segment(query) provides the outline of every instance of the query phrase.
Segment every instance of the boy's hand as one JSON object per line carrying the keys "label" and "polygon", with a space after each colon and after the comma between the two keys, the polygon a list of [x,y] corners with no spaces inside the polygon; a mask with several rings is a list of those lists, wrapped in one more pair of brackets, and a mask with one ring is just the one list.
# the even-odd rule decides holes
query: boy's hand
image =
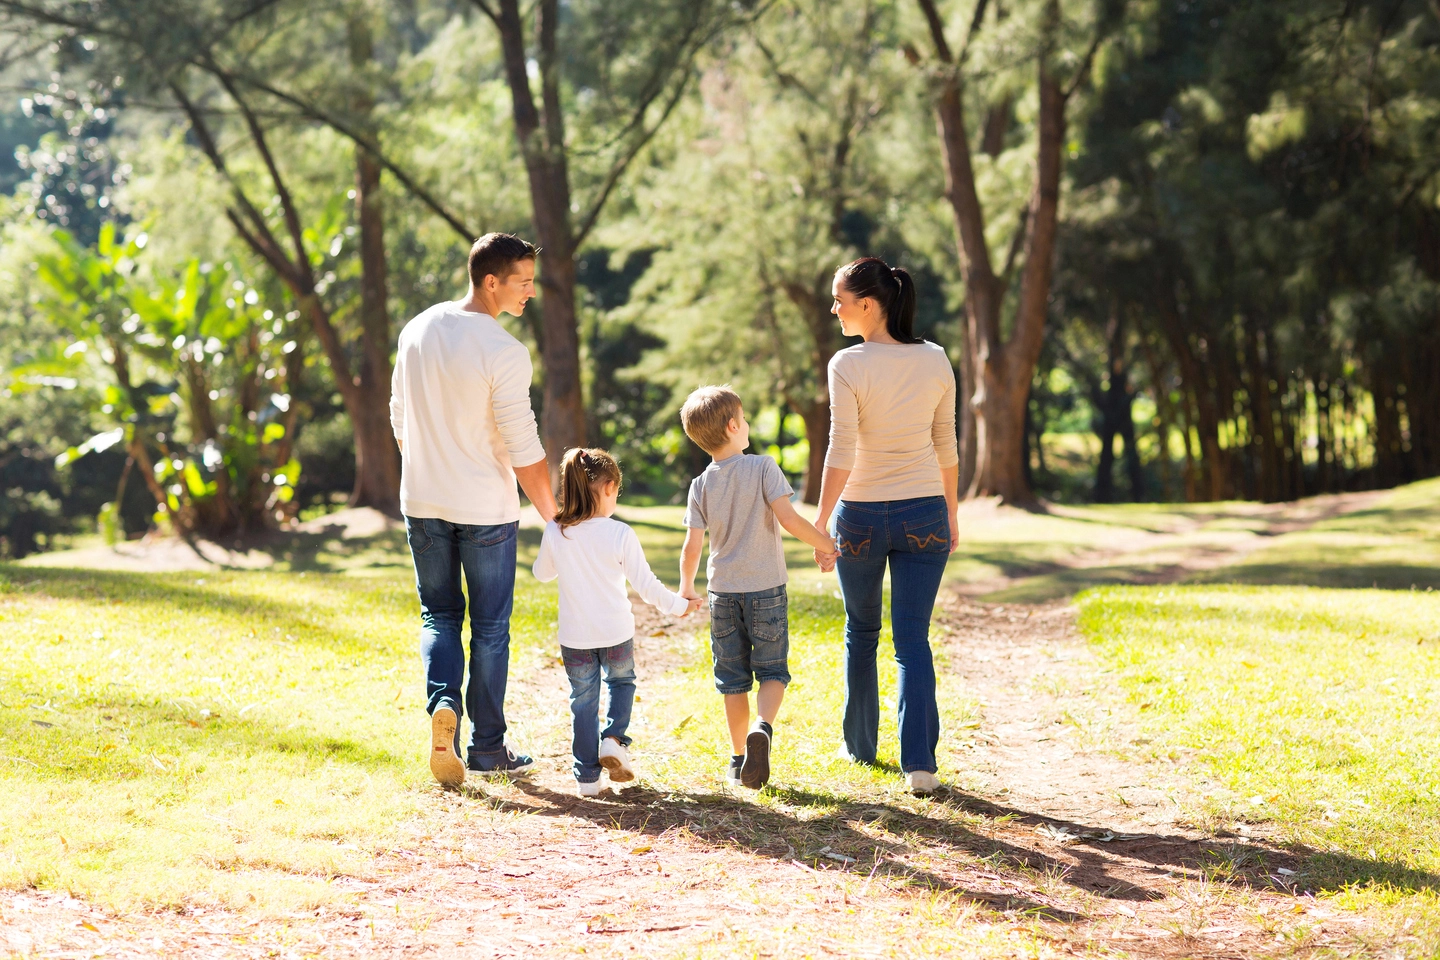
{"label": "boy's hand", "polygon": [[814,559],[824,573],[833,570],[838,557],[838,552],[833,539],[827,533],[825,538],[828,544],[828,549],[823,549],[818,547],[814,549]]}
{"label": "boy's hand", "polygon": [[691,614],[699,610],[705,603],[704,599],[699,597],[687,597],[688,602],[686,611],[679,616],[683,617],[687,617]]}

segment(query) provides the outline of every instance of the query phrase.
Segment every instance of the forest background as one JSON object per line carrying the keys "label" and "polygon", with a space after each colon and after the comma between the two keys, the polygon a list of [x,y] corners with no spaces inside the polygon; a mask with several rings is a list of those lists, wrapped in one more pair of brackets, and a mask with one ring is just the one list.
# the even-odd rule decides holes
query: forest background
{"label": "forest background", "polygon": [[813,503],[829,420],[824,367],[846,343],[828,309],[835,267],[867,253],[907,267],[918,283],[920,332],[947,348],[961,383],[962,476],[970,493],[1025,505],[1051,501],[1291,499],[1314,493],[1382,487],[1440,473],[1440,10],[1437,0],[468,0],[3,0],[0,16],[0,554],[18,557],[93,530],[113,541],[155,529],[232,538],[345,504],[396,511],[399,467],[386,413],[394,341],[403,322],[433,303],[463,295],[469,241],[492,229],[519,233],[542,245],[538,302],[506,325],[533,348],[542,436],[552,456],[581,441],[611,448],[625,464],[628,498],[674,503],[706,459],[678,429],[677,404],[699,382],[734,382],[753,414],[755,450],[772,454]]}

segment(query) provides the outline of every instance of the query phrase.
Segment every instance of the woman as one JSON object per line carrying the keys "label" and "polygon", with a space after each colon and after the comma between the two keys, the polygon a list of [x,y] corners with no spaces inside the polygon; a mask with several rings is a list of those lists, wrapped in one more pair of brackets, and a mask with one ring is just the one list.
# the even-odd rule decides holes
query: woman
{"label": "woman", "polygon": [[958,454],[955,427],[955,378],[944,349],[914,336],[915,290],[909,273],[868,256],[839,269],[834,277],[832,309],[847,336],[861,336],[865,342],[838,352],[829,364],[831,427],[816,526],[827,533],[833,511],[838,557],[836,564],[846,612],[845,642],[846,689],[843,727],[846,753],[857,762],[875,763],[879,712],[876,654],[881,624],[883,583],[888,563],[891,579],[892,629],[899,672],[899,727],[902,769],[913,793],[929,793],[939,788],[935,751],[940,737],[935,678],[927,630],[947,557],[957,544]]}

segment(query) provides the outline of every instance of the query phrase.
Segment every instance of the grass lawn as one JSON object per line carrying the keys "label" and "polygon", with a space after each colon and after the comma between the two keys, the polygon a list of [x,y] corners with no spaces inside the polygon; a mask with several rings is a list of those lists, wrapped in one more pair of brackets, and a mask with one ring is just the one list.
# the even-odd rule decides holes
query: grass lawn
{"label": "grass lawn", "polygon": [[[143,574],[11,565],[0,570],[0,734],[0,885],[65,890],[118,908],[197,902],[283,914],[345,899],[334,879],[366,875],[374,853],[409,843],[439,793],[424,762],[428,741],[416,644],[418,607],[409,573],[389,563],[337,573],[247,572]],[[754,798],[777,816],[754,822],[773,832],[795,823],[796,856],[819,856],[824,843],[808,841],[804,823],[858,796],[912,804],[895,767],[894,663],[882,657],[882,768],[862,768],[837,760],[842,612],[833,581],[799,573],[792,586],[792,685],[785,712],[783,770],[787,788]],[[727,752],[721,698],[713,692],[706,640],[699,638],[684,651],[674,672],[642,681],[634,734],[651,785],[688,794],[718,793]],[[521,679],[554,664],[555,588],[527,576],[535,538],[524,530],[512,638],[512,677]],[[511,708],[512,739],[526,749],[568,764],[568,708],[561,695],[531,710]],[[657,568],[667,580],[683,534],[676,510],[629,510]],[[976,704],[947,679],[942,685],[943,721],[951,731],[976,725]]]}
{"label": "grass lawn", "polygon": [[[1217,828],[1254,823],[1312,855],[1296,883],[1355,906],[1390,906],[1414,917],[1432,944],[1440,944],[1440,653],[1440,556],[1440,483],[1429,481],[1395,491],[1370,508],[1277,538],[1275,545],[1234,565],[1206,572],[1202,579],[1236,584],[1283,583],[1315,586],[1206,585],[1099,588],[1078,597],[1080,626],[1116,671],[1127,698],[1138,707],[1156,741],[1154,752],[1202,767],[1227,787],[1207,799],[1201,815]],[[1404,589],[1355,589],[1377,583]]]}
{"label": "grass lawn", "polygon": [[[423,762],[427,743],[416,642],[417,603],[401,540],[389,535],[347,545],[308,544],[270,572],[143,574],[10,565],[0,572],[0,815],[0,887],[64,890],[120,909],[199,902],[282,917],[353,897],[344,879],[369,876],[377,854],[432,842],[439,792]],[[1425,592],[1440,558],[1440,482],[1400,489],[1363,511],[1271,538],[1239,563],[1198,575],[1242,583],[1099,588],[1079,596],[1080,625],[1119,681],[1098,697],[1126,700],[1150,728],[1151,750],[1223,783],[1194,815],[1210,827],[1277,835],[1303,855],[1296,883],[1348,906],[1399,911],[1440,944],[1440,799],[1435,731],[1440,685],[1440,595]],[[973,856],[958,838],[988,829],[973,811],[907,796],[895,766],[894,663],[882,655],[882,766],[868,770],[837,760],[842,614],[834,579],[812,571],[805,548],[792,542],[792,684],[784,713],[775,789],[733,801],[720,786],[727,744],[703,635],[668,653],[668,669],[642,678],[633,733],[648,787],[698,808],[693,836],[743,850],[787,844],[801,862],[832,855],[859,859],[889,844],[883,820],[868,825],[855,818],[865,803],[886,811],[917,850],[909,868],[918,879]],[[1053,516],[973,511],[962,516],[964,544],[948,568],[952,583],[1038,573],[1051,596],[1067,561],[1121,544],[1142,550],[1166,536],[1256,534],[1248,505],[1140,506],[1059,510]],[[558,773],[568,761],[568,713],[555,673],[554,589],[527,576],[539,530],[523,529],[513,633],[513,739]],[[626,508],[619,514],[639,531],[655,570],[673,584],[681,535],[679,508]],[[891,920],[976,949],[998,928],[956,923],[975,906],[925,893],[927,906]],[[980,725],[982,708],[954,677],[940,658],[942,724],[948,737]],[[446,807],[449,824],[489,821],[500,808],[480,799]],[[957,750],[944,751],[941,778],[962,783]]]}

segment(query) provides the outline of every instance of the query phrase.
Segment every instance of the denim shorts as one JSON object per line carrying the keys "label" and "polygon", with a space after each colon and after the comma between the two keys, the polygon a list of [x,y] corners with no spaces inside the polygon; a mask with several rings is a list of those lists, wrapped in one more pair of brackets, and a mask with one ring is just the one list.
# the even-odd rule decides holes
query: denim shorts
{"label": "denim shorts", "polygon": [[749,693],[754,683],[775,680],[788,684],[788,600],[785,585],[765,590],[742,593],[708,593],[711,616],[711,638],[716,688],[722,694]]}

